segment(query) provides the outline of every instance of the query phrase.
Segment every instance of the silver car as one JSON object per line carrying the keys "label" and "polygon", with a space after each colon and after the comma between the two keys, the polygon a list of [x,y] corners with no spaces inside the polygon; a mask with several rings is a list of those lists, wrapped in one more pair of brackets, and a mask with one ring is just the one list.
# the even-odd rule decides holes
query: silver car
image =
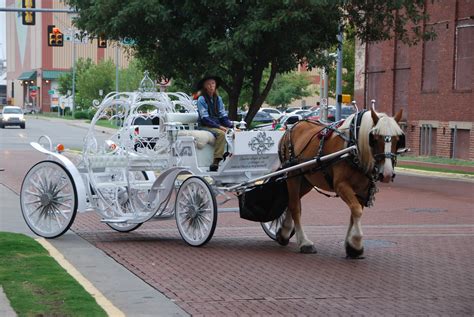
{"label": "silver car", "polygon": [[24,130],[26,126],[25,121],[24,114],[21,108],[16,106],[5,106],[2,110],[0,114],[0,128],[5,128],[3,127],[11,125],[10,126],[14,125],[19,126]]}

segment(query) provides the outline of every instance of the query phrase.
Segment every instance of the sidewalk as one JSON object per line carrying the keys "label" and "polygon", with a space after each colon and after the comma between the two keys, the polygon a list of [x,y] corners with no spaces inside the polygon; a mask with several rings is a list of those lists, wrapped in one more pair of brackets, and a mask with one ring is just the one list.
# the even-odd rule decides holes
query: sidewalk
{"label": "sidewalk", "polygon": [[[90,123],[84,122],[84,120],[70,120],[61,118],[41,116],[38,116],[38,119],[48,121],[60,121],[68,124],[74,126],[86,129],[90,129]],[[106,127],[96,126],[95,129],[97,131],[109,134],[113,134],[117,132],[117,129],[110,128]]]}
{"label": "sidewalk", "polygon": [[[162,294],[113,260],[106,254],[78,236],[70,230],[59,238],[48,240],[66,259],[111,302],[127,316],[188,316],[185,312]],[[0,210],[0,231],[22,233],[35,238],[39,238],[31,232],[22,218],[18,195],[6,187],[0,184],[0,198],[2,202]],[[0,316],[9,316],[9,303],[2,296],[0,291]]]}

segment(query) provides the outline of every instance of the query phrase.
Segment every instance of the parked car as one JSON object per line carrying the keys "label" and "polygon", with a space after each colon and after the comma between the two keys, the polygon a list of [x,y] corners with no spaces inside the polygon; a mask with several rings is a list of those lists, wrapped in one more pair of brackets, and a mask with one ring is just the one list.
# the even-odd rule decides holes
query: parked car
{"label": "parked car", "polygon": [[0,128],[5,128],[3,127],[11,125],[10,126],[14,125],[19,126],[23,129],[25,129],[26,125],[23,111],[20,107],[14,106],[6,106],[2,109],[1,113],[0,124]]}
{"label": "parked car", "polygon": [[284,113],[287,114],[292,113],[299,110],[303,110],[299,107],[290,107],[286,109]]}
{"label": "parked car", "polygon": [[303,119],[303,116],[295,114],[289,114],[282,116],[279,120],[279,121],[275,126],[274,130],[285,130],[290,127],[294,125],[298,121]]}
{"label": "parked car", "polygon": [[345,119],[351,115],[356,112],[356,108],[352,106],[342,106],[341,109],[341,119]]}
{"label": "parked car", "polygon": [[290,113],[292,115],[299,115],[303,117],[307,116],[311,111],[309,110],[305,110],[301,109],[303,110],[297,110]]}
{"label": "parked car", "polygon": [[262,108],[259,110],[267,113],[271,115],[273,119],[274,119],[278,120],[283,114],[278,110],[274,108]]}
{"label": "parked car", "polygon": [[[254,117],[252,122],[265,123],[272,123],[273,121],[274,120],[272,116],[266,112],[262,111],[258,111],[256,115]],[[247,112],[245,112],[241,115],[243,115],[243,118],[245,118],[247,114]]]}
{"label": "parked car", "polygon": [[[306,119],[316,121],[321,120],[321,108],[317,108],[319,109],[313,111],[309,113],[305,116]],[[329,122],[334,122],[335,120],[335,116],[336,112],[335,108],[329,107],[328,110],[328,116],[327,118]]]}
{"label": "parked car", "polygon": [[140,147],[148,147],[153,148],[159,135],[160,130],[159,123],[159,117],[151,114],[147,114],[145,115],[140,115],[133,119],[132,123],[130,126],[130,133],[133,137],[135,141],[134,147],[136,151]]}

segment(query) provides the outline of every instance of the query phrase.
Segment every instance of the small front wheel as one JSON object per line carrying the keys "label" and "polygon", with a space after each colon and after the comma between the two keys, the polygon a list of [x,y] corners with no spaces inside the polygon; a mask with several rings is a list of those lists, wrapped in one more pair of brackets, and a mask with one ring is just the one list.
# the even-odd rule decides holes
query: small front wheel
{"label": "small front wheel", "polygon": [[20,201],[22,214],[29,228],[36,234],[42,237],[49,238],[54,238],[60,236],[69,229],[75,218],[78,206],[78,201],[76,187],[71,175],[62,165],[54,161],[45,160],[38,163],[31,168],[26,175],[21,186]]}
{"label": "small front wheel", "polygon": [[217,219],[217,203],[213,192],[210,186],[204,178],[193,176],[186,179],[181,185],[176,196],[175,209],[175,215],[178,229],[182,238],[191,246],[201,246],[205,244],[211,239],[216,227]]}

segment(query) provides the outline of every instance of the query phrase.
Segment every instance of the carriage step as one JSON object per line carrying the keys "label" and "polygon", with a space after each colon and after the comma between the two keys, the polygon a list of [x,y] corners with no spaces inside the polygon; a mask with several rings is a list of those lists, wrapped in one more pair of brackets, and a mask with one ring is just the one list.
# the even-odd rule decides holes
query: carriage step
{"label": "carriage step", "polygon": [[136,224],[144,222],[139,220],[135,218],[123,217],[116,217],[118,218],[113,218],[109,219],[105,218],[101,219],[101,222],[106,223],[121,223]]}
{"label": "carriage step", "polygon": [[[127,187],[128,183],[124,181],[109,181],[111,182],[106,182],[96,183],[95,186],[97,188],[107,188],[114,187],[112,188],[123,187]],[[131,182],[131,187],[134,189],[139,189],[146,190],[150,189],[154,182],[155,181],[133,181],[135,182]]]}

